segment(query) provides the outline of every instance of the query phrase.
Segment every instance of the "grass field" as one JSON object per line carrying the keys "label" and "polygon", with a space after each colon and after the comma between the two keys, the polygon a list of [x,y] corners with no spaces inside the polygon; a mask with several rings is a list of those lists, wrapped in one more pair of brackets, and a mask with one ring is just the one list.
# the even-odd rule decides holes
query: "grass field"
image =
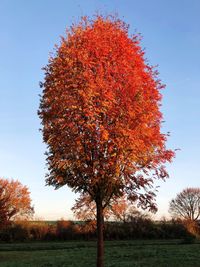
{"label": "grass field", "polygon": [[[106,241],[105,258],[105,267],[122,267],[145,266],[160,267],[164,266],[173,267],[200,267],[200,243],[190,244],[181,244],[180,241],[175,241]],[[76,241],[72,242],[51,242],[8,244],[0,244],[0,266],[3,267],[25,266],[36,267],[51,267],[53,266],[58,267],[62,266],[69,267],[91,267],[95,266],[96,251],[95,242],[83,242]]]}

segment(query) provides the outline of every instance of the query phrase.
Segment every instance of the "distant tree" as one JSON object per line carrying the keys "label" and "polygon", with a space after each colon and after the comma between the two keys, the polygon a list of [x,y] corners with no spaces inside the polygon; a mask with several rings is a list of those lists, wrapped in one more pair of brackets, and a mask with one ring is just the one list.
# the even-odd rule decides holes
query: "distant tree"
{"label": "distant tree", "polygon": [[113,219],[118,221],[125,222],[129,221],[129,218],[133,216],[139,216],[140,212],[139,209],[136,208],[136,205],[125,198],[123,197],[117,199],[110,204],[112,204],[110,207],[111,211],[111,215]]}
{"label": "distant tree", "polygon": [[[88,221],[95,220],[96,218],[96,205],[94,201],[91,201],[91,200],[90,196],[86,194],[82,194],[77,200],[76,198],[76,202],[72,208],[72,210],[76,218],[81,221]],[[105,217],[105,214],[104,215]]]}
{"label": "distant tree", "polygon": [[4,225],[12,220],[28,218],[29,217],[33,214],[33,207],[31,206],[31,202],[30,193],[27,187],[23,185],[17,180],[16,181],[7,179],[0,178],[0,226]]}
{"label": "distant tree", "polygon": [[2,186],[0,186],[0,226],[4,225],[7,221],[7,212],[6,205],[8,201],[8,197],[4,194],[4,187]]}
{"label": "distant tree", "polygon": [[153,187],[154,178],[165,179],[168,175],[163,164],[172,159],[174,152],[165,148],[166,135],[160,132],[162,115],[159,110],[161,99],[160,89],[164,87],[157,77],[157,72],[144,61],[144,53],[140,46],[140,37],[136,35],[129,37],[127,25],[118,18],[97,16],[93,21],[84,17],[78,25],[73,25],[67,32],[67,37],[61,39],[61,43],[56,49],[54,54],[50,57],[48,65],[44,68],[45,72],[44,82],[40,84],[43,89],[40,106],[39,113],[43,126],[43,140],[48,144],[47,159],[49,173],[46,180],[48,185],[52,185],[56,188],[67,185],[77,192],[89,195],[96,205],[98,243],[97,248],[97,267],[103,267],[103,228],[104,220],[103,211],[109,204],[110,200],[114,197],[121,197],[125,192],[130,200],[135,201],[143,208],[156,209],[155,194]]}
{"label": "distant tree", "polygon": [[186,188],[176,196],[176,198],[171,200],[169,207],[169,211],[172,215],[172,216],[181,218],[187,220],[195,221],[199,218],[200,214],[200,188]]}
{"label": "distant tree", "polygon": [[[116,198],[112,198],[109,203],[109,204],[103,211],[104,218],[109,219],[121,221],[125,222],[128,218],[130,216],[134,213],[139,213],[134,204],[133,204],[124,197],[120,197]],[[96,218],[96,206],[95,202],[91,200],[90,196],[85,194],[86,195],[81,195],[76,201],[75,205],[71,208],[74,213],[75,217],[79,220],[87,221],[92,220],[93,222]]]}

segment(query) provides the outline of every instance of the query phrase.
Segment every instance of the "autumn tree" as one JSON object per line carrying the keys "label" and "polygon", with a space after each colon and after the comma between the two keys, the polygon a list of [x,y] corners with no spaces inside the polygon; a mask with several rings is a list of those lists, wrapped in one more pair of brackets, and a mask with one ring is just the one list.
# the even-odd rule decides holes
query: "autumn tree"
{"label": "autumn tree", "polygon": [[23,185],[17,180],[12,180],[0,178],[0,226],[2,226],[6,224],[12,220],[29,218],[33,213],[33,208],[31,205],[30,193],[27,187]]}
{"label": "autumn tree", "polygon": [[200,215],[200,188],[186,188],[181,192],[177,194],[176,198],[172,199],[170,202],[169,208],[169,212],[175,217],[181,218],[185,220],[194,221],[198,220],[198,219]]}
{"label": "autumn tree", "polygon": [[127,222],[131,217],[135,216],[139,216],[140,214],[140,212],[135,205],[135,204],[127,200],[127,199],[123,197],[113,202],[114,203],[110,206],[111,212],[111,217],[115,220],[123,222]]}
{"label": "autumn tree", "polygon": [[[110,219],[118,221],[126,222],[130,216],[135,215],[140,213],[138,209],[136,208],[134,204],[129,201],[123,196],[122,197],[112,198],[107,206],[104,208],[103,213],[105,219]],[[92,200],[88,194],[84,194],[86,195],[81,195],[76,201],[75,205],[71,208],[74,213],[75,217],[79,220],[88,221],[92,221],[96,220],[96,206],[95,201]]]}
{"label": "autumn tree", "polygon": [[[78,220],[85,221],[92,221],[96,219],[96,204],[93,200],[92,202],[91,199],[89,195],[87,194],[82,194],[76,201],[73,207],[72,206],[72,210],[74,214],[74,215]],[[105,215],[105,209],[104,211],[104,217]]]}
{"label": "autumn tree", "polygon": [[158,178],[165,179],[168,175],[163,164],[173,158],[173,151],[165,149],[166,135],[160,132],[162,117],[160,110],[161,98],[160,91],[163,87],[154,68],[145,63],[144,53],[140,45],[140,36],[128,36],[128,26],[118,18],[97,16],[93,21],[84,17],[78,25],[72,25],[51,56],[47,65],[44,69],[45,73],[44,81],[41,85],[43,92],[41,98],[39,113],[43,126],[43,138],[47,146],[47,158],[48,172],[46,181],[48,185],[52,185],[57,188],[67,185],[77,192],[88,194],[95,203],[96,207],[98,236],[97,248],[97,267],[103,267],[103,211],[113,197],[119,197],[126,193],[130,201],[137,201],[142,208],[156,209],[155,194],[153,187],[154,179]]}

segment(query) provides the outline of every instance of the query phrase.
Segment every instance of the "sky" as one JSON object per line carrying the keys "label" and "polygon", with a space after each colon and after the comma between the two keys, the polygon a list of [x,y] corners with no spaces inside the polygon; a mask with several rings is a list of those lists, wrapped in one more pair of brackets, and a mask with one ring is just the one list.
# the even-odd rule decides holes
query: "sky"
{"label": "sky", "polygon": [[117,13],[120,18],[130,25],[130,33],[140,32],[143,38],[141,43],[146,52],[146,57],[151,65],[158,65],[159,77],[166,86],[163,92],[162,110],[164,117],[163,132],[171,132],[167,143],[168,147],[174,149],[179,148],[173,163],[166,166],[171,177],[165,182],[161,182],[157,198],[158,211],[157,218],[168,215],[169,201],[186,187],[200,187],[200,181],[199,167],[200,161],[200,51],[200,0],[170,0],[166,1],[154,0],[112,0],[108,1],[74,0],[41,0],[30,1],[22,0],[0,0],[0,150],[0,177],[17,179],[23,184],[29,187],[33,204],[35,209],[35,219],[56,220],[61,218],[73,219],[71,208],[77,196],[66,187],[56,190],[52,187],[45,185],[45,176],[46,170],[44,154],[46,147],[42,140],[42,133],[38,130],[41,126],[37,113],[39,105],[39,95],[41,91],[39,83],[44,77],[42,69],[47,63],[49,55],[53,50],[55,44],[59,44],[61,35],[65,35],[65,29],[85,15],[92,16],[98,12],[105,15]]}

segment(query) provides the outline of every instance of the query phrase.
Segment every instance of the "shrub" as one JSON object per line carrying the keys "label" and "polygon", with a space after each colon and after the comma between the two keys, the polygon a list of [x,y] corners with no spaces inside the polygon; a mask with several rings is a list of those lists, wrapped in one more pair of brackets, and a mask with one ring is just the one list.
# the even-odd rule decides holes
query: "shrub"
{"label": "shrub", "polygon": [[56,227],[56,235],[58,239],[63,240],[69,240],[73,239],[75,234],[74,227],[74,223],[72,221],[60,220],[58,222],[57,220]]}

